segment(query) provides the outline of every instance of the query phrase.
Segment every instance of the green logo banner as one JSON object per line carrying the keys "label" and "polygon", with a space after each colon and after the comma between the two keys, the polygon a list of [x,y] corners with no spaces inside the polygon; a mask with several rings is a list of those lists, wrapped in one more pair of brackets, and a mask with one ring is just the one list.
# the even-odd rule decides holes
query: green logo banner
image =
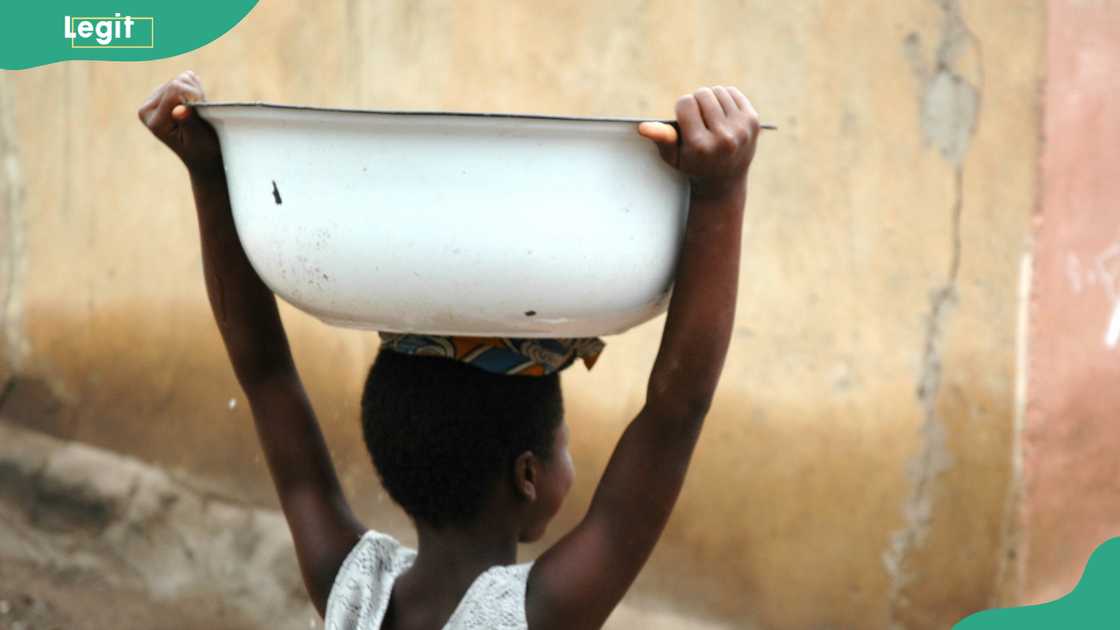
{"label": "green logo banner", "polygon": [[68,60],[120,61],[143,61],[175,56],[201,47],[223,35],[243,19],[256,4],[258,0],[212,0],[199,2],[136,0],[77,0],[63,1],[24,0],[7,3],[3,12],[7,32],[0,45],[0,69],[17,70]]}
{"label": "green logo banner", "polygon": [[953,630],[1035,630],[1076,629],[1080,630],[1120,628],[1120,600],[1117,596],[1120,583],[1120,538],[1113,538],[1100,545],[1091,556],[1081,580],[1070,594],[1053,602],[1039,605],[1017,608],[989,610],[972,615],[954,626]]}

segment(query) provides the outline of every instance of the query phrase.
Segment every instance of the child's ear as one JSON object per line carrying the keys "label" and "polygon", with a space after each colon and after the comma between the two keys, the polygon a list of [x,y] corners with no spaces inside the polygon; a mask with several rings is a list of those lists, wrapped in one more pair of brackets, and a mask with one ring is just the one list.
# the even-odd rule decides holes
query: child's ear
{"label": "child's ear", "polygon": [[518,496],[530,502],[536,501],[536,489],[535,485],[538,478],[538,473],[537,469],[538,463],[534,454],[530,451],[526,451],[517,457],[514,464],[514,480],[515,490]]}

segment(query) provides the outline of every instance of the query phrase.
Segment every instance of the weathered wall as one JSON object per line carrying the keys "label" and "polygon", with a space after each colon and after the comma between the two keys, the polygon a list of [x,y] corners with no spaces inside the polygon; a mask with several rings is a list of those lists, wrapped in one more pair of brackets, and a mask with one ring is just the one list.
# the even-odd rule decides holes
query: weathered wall
{"label": "weathered wall", "polygon": [[[361,2],[304,4],[265,2],[228,35],[200,51],[166,61],[140,64],[70,63],[0,76],[13,142],[18,169],[6,182],[24,191],[0,216],[18,224],[17,278],[4,322],[13,333],[8,359],[21,365],[2,412],[19,422],[199,474],[258,502],[274,501],[245,407],[232,377],[205,302],[189,187],[180,166],[135,120],[134,110],[156,84],[189,67],[201,74],[212,100],[263,100],[320,105],[664,117],[678,95],[705,83],[737,83],[780,131],[764,138],[753,176],[738,326],[719,395],[678,510],[632,601],[678,607],[748,628],[938,628],[994,602],[1004,573],[1005,506],[1011,478],[1017,273],[1035,193],[1044,15],[1042,0],[1007,3],[912,0],[907,2],[625,1],[609,3]],[[334,330],[285,308],[293,346],[348,488],[369,522],[410,538],[375,484],[357,432],[356,398],[376,341],[369,335]],[[578,517],[623,425],[637,409],[659,334],[659,321],[615,339],[592,374],[573,369],[565,378],[580,481],[556,532]]]}
{"label": "weathered wall", "polygon": [[21,343],[22,331],[18,295],[22,292],[19,283],[23,276],[23,259],[22,242],[24,230],[22,220],[22,177],[18,152],[14,116],[14,104],[6,82],[0,76],[0,404],[4,400],[13,374],[21,365]]}
{"label": "weathered wall", "polygon": [[1049,2],[1048,52],[1044,126],[1046,141],[1042,162],[1042,189],[1037,242],[1030,373],[1030,411],[1024,436],[1025,514],[1028,554],[1025,569],[1024,599],[1031,604],[1064,595],[1077,583],[1094,548],[1120,533],[1120,433],[1116,424],[1120,410],[1120,242],[1120,77],[1120,4],[1104,0],[1053,0]]}

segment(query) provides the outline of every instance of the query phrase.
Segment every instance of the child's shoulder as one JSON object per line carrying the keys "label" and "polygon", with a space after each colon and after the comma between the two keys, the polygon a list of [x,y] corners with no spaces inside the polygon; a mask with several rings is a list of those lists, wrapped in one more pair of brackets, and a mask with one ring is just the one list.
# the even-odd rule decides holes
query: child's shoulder
{"label": "child's shoulder", "polygon": [[389,534],[373,530],[367,530],[355,545],[343,566],[352,560],[358,563],[381,562],[386,564],[388,568],[404,563],[404,568],[410,565],[415,556],[416,551],[403,545],[399,541]]}
{"label": "child's shoulder", "polygon": [[410,567],[415,557],[415,551],[404,546],[390,535],[369,530],[358,541],[338,570],[328,600],[324,622],[327,629],[334,629],[379,627],[390,597],[393,581],[402,573]]}
{"label": "child's shoulder", "polygon": [[526,610],[525,606],[528,577],[533,563],[515,565],[503,565],[492,567],[480,575],[469,588],[459,605],[445,626],[446,630],[464,630],[474,628],[485,628],[497,630],[526,630],[527,626]]}

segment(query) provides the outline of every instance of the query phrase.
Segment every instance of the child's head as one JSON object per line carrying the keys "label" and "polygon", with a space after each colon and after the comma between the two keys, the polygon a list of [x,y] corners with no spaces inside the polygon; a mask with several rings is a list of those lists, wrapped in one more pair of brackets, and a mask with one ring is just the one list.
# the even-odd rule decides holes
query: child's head
{"label": "child's head", "polygon": [[522,542],[539,539],[558,510],[572,482],[573,472],[569,453],[558,374],[540,377],[496,375],[454,360],[381,351],[369,372],[362,398],[362,419],[365,442],[387,492],[417,523],[436,528],[471,524],[485,509],[506,511]]}

